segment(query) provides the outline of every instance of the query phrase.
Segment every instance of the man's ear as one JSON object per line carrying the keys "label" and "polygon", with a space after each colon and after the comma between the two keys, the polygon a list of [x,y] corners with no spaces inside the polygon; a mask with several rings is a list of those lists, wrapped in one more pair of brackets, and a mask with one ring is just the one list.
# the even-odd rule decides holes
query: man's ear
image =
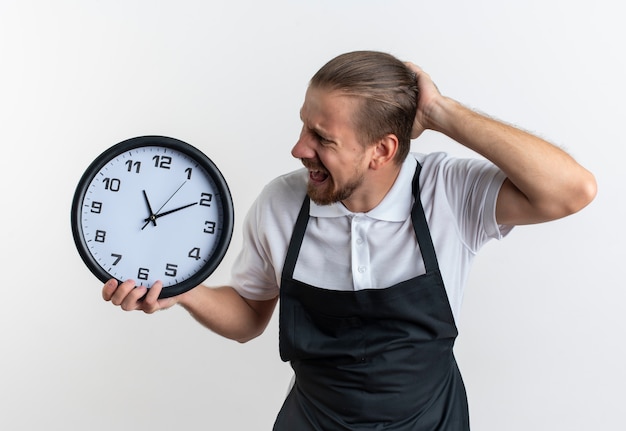
{"label": "man's ear", "polygon": [[395,134],[388,134],[382,138],[374,145],[372,157],[370,163],[370,168],[376,170],[385,166],[392,162],[398,150],[399,142]]}

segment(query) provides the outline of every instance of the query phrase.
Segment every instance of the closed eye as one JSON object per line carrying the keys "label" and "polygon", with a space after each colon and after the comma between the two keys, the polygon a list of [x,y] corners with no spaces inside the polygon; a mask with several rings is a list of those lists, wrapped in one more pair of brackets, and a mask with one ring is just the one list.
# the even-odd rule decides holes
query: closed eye
{"label": "closed eye", "polygon": [[323,136],[313,130],[311,130],[311,133],[314,135],[315,139],[323,145],[330,145],[334,144],[334,141]]}

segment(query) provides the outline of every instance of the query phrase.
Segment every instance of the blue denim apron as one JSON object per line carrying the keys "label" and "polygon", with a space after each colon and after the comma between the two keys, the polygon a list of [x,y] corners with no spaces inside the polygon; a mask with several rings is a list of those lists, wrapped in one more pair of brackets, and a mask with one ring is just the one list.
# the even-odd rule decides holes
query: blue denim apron
{"label": "blue denim apron", "polygon": [[312,286],[293,279],[293,273],[309,218],[309,198],[305,198],[293,232],[283,271],[280,292],[280,354],[283,361],[290,361],[296,377],[295,382],[283,405],[274,425],[274,431],[330,431],[351,430],[438,431],[469,431],[469,421],[466,393],[453,353],[457,330],[439,269],[430,233],[419,196],[419,173],[422,166],[418,165],[413,182],[414,205],[410,214],[427,273],[383,289],[369,289],[357,291],[338,291]]}

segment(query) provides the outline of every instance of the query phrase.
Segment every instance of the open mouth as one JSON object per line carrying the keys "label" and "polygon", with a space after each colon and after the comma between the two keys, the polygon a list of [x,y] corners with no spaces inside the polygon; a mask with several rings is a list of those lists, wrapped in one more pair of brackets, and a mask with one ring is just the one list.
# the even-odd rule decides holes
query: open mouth
{"label": "open mouth", "polygon": [[309,180],[311,184],[315,185],[319,185],[325,182],[329,178],[329,174],[319,161],[308,159],[301,159],[301,161],[306,168],[308,169],[309,173]]}
{"label": "open mouth", "polygon": [[327,173],[317,170],[309,170],[309,177],[310,181],[316,184],[320,184],[324,182],[329,176]]}

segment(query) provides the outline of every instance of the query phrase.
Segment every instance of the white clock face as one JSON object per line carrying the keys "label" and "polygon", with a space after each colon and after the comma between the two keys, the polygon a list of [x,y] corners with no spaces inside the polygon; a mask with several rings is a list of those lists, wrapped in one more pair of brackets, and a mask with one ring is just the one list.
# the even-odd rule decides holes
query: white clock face
{"label": "white clock face", "polygon": [[95,262],[112,278],[120,280],[134,279],[136,284],[149,287],[158,280],[162,281],[165,288],[186,281],[207,265],[218,247],[222,247],[226,208],[223,203],[219,188],[206,169],[189,155],[175,149],[161,146],[145,146],[129,149],[107,161],[98,171],[86,187],[79,211],[79,231],[83,238],[84,246]]}

